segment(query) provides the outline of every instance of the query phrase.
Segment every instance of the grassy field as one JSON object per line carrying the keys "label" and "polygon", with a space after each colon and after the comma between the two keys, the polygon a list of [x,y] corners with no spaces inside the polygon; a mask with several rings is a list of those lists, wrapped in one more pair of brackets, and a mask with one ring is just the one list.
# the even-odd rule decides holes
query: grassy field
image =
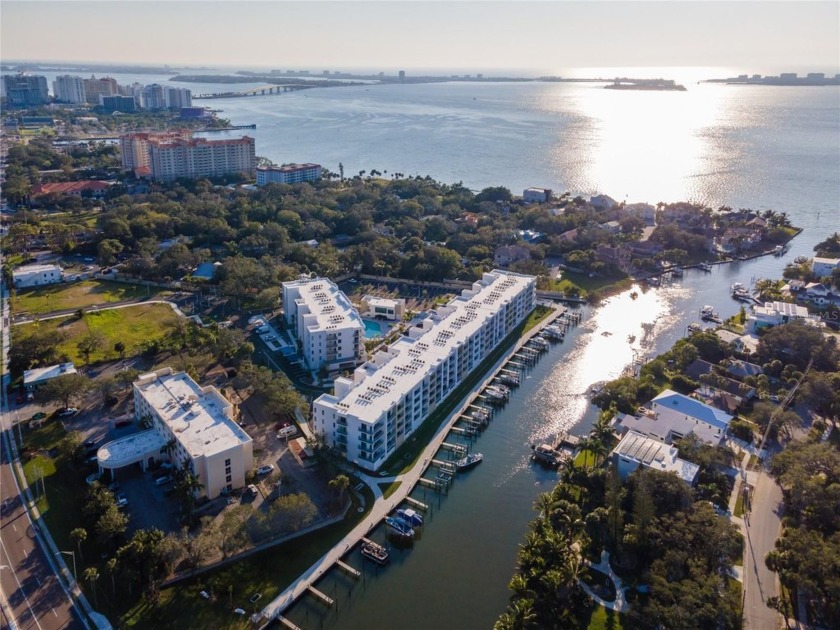
{"label": "grassy field", "polygon": [[145,297],[151,292],[151,297],[160,297],[171,292],[157,292],[153,289],[138,285],[106,281],[88,280],[67,285],[58,284],[24,290],[16,293],[11,300],[12,314],[24,313],[35,315],[67,309],[75,309],[116,302],[129,299]]}
{"label": "grassy field", "polygon": [[626,276],[620,277],[590,277],[586,274],[567,271],[563,271],[562,279],[558,282],[555,278],[550,281],[549,290],[564,292],[568,294],[577,290],[581,298],[586,298],[591,293],[596,292],[602,295],[610,293],[616,293],[629,288],[632,284],[632,280]]}
{"label": "grassy field", "polygon": [[101,331],[107,340],[104,346],[91,355],[91,362],[117,359],[119,354],[114,350],[114,344],[119,341],[125,344],[127,357],[137,353],[137,347],[143,342],[164,337],[178,317],[167,304],[141,304],[136,306],[86,313],[80,318],[73,316],[63,319],[53,319],[14,327],[13,332],[16,338],[20,339],[32,334],[36,326],[45,327],[68,332],[68,339],[59,346],[59,352],[67,354],[71,361],[79,364],[84,363],[77,347],[78,340],[90,331]]}

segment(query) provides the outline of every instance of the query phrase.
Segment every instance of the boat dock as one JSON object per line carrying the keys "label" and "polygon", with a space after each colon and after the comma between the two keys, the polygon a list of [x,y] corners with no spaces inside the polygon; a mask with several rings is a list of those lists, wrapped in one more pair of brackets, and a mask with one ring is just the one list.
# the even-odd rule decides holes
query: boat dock
{"label": "boat dock", "polygon": [[[346,572],[355,571],[343,558],[361,543],[373,544],[368,537],[399,504],[406,503],[424,511],[429,510],[429,505],[408,495],[418,487],[434,491],[440,500],[454,482],[457,469],[453,460],[465,456],[470,450],[466,444],[458,443],[458,439],[465,440],[464,427],[454,427],[457,422],[471,422],[470,426],[486,424],[494,413],[488,405],[477,402],[486,399],[481,393],[494,386],[500,392],[503,385],[493,385],[495,379],[505,373],[518,378],[548,350],[549,343],[541,339],[534,348],[526,347],[545,327],[559,320],[559,326],[568,328],[581,320],[581,313],[569,313],[565,307],[557,305],[552,313],[515,343],[488,371],[483,379],[473,392],[468,393],[434,434],[413,468],[391,480],[402,482],[388,499],[380,498],[375,501],[368,515],[331,549],[262,610],[254,619],[260,628],[267,628],[275,619],[279,619],[300,598],[308,592],[332,608],[335,604],[333,599],[314,588],[314,584],[334,568]],[[430,471],[431,466],[436,468],[436,473]]]}
{"label": "boat dock", "polygon": [[290,630],[302,630],[302,629],[286,618],[281,615],[276,618],[281,624]]}
{"label": "boat dock", "polygon": [[336,561],[336,566],[344,571],[344,572],[357,579],[361,577],[361,572],[353,567],[347,564],[341,560]]}

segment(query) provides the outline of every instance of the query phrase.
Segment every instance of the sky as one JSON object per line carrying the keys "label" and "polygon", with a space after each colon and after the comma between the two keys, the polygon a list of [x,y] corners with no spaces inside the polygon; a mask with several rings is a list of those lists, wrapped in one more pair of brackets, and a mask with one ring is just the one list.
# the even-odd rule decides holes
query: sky
{"label": "sky", "polygon": [[355,1],[255,2],[246,0],[206,1],[75,1],[1,0],[0,5],[0,59],[113,63],[138,63],[156,65],[294,69],[430,69],[513,70],[553,75],[577,67],[714,66],[767,74],[787,71],[840,73],[840,1],[821,2],[713,2],[504,1],[467,2]]}

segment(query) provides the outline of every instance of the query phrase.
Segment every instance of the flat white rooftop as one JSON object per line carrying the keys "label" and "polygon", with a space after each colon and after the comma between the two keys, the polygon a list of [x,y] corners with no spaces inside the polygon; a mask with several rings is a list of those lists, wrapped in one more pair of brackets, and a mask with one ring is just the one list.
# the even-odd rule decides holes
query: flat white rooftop
{"label": "flat white rooftop", "polygon": [[146,400],[160,415],[176,435],[178,440],[193,458],[226,450],[236,445],[250,441],[250,437],[229,416],[232,406],[215,388],[207,388],[206,392],[184,372],[171,374],[150,373],[139,377],[134,385]]}
{"label": "flat white rooftop", "polygon": [[166,441],[156,430],[148,430],[109,442],[98,449],[97,454],[98,463],[102,468],[113,469],[118,468],[141,461],[148,457],[160,458],[161,450],[166,446]]}
{"label": "flat white rooftop", "polygon": [[613,452],[629,460],[634,461],[644,466],[664,472],[674,472],[687,483],[692,484],[699,469],[699,465],[677,458],[677,449],[673,447],[630,430],[622,439]]}
{"label": "flat white rooftop", "polygon": [[393,307],[396,305],[405,303],[405,299],[400,299],[384,298],[375,296],[365,295],[362,302],[374,307],[378,306],[383,307]]}
{"label": "flat white rooftop", "polygon": [[75,374],[77,371],[73,363],[69,362],[68,363],[58,364],[46,367],[27,370],[24,373],[23,380],[24,386],[36,385],[37,384],[65,374]]}
{"label": "flat white rooftop", "polygon": [[798,318],[808,318],[808,311],[806,307],[791,303],[783,302],[767,302],[762,306],[755,306],[754,309],[755,314],[770,316],[774,316],[779,315]]}
{"label": "flat white rooftop", "polygon": [[[405,394],[417,386],[432,369],[448,357],[456,347],[462,344],[498,312],[501,305],[509,302],[534,281],[534,277],[508,272],[495,270],[473,285],[479,289],[465,290],[461,295],[454,298],[444,307],[432,312],[420,325],[428,327],[424,333],[419,326],[412,328],[409,336],[403,336],[356,370],[357,384],[342,397],[324,395],[318,399],[324,403],[333,403],[339,412],[352,415],[363,421],[373,423]],[[365,374],[364,380],[358,381],[358,374]]]}
{"label": "flat white rooftop", "polygon": [[299,296],[296,301],[306,305],[310,313],[316,316],[316,324],[308,326],[309,332],[316,332],[320,330],[351,329],[356,328],[363,330],[364,324],[355,308],[347,297],[331,280],[323,278],[303,279],[283,284],[289,287],[297,287],[299,291]]}
{"label": "flat white rooftop", "polygon": [[61,266],[54,264],[33,264],[19,267],[13,271],[13,276],[22,275],[26,275],[34,273],[46,273],[54,271],[61,271]]}

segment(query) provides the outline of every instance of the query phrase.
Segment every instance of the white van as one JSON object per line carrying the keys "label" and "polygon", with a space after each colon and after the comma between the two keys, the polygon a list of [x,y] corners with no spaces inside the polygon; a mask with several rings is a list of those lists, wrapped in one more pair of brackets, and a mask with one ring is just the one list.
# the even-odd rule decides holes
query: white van
{"label": "white van", "polygon": [[297,427],[293,425],[289,425],[280,429],[277,435],[278,439],[282,439],[296,436],[298,433]]}

